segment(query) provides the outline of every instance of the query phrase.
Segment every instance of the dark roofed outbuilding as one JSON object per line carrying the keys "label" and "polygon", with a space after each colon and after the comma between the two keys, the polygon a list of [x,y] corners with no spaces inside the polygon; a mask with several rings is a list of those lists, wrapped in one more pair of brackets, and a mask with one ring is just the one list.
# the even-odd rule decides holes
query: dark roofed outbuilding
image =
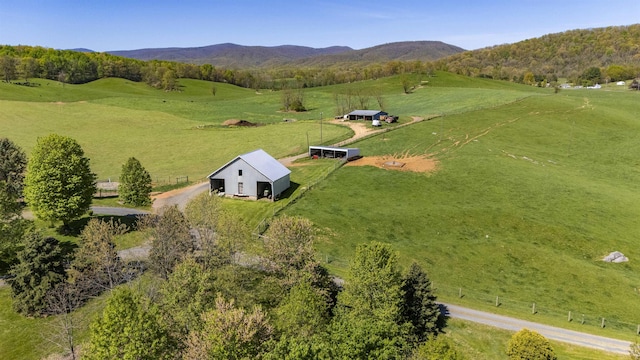
{"label": "dark roofed outbuilding", "polygon": [[349,120],[367,120],[371,121],[376,120],[380,120],[381,116],[385,116],[389,114],[379,110],[355,110],[347,114]]}

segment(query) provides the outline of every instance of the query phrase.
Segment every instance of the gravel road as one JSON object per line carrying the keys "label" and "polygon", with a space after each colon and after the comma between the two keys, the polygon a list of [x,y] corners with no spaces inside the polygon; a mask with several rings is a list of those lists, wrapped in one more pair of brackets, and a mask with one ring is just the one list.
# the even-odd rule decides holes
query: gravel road
{"label": "gravel road", "polygon": [[631,342],[588,334],[527,321],[480,311],[449,304],[442,304],[446,309],[446,315],[452,318],[456,318],[483,324],[503,329],[514,331],[518,331],[524,328],[537,332],[549,339],[553,340],[596,349],[614,353],[625,354],[629,354]]}

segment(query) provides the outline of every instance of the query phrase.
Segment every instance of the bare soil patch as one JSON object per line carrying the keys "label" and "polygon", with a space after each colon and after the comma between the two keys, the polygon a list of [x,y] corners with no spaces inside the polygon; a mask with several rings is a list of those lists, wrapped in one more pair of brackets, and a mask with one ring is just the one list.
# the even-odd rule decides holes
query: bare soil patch
{"label": "bare soil patch", "polygon": [[222,125],[231,127],[233,126],[250,127],[254,127],[259,126],[259,124],[253,123],[246,120],[234,119],[230,119],[225,121]]}
{"label": "bare soil patch", "polygon": [[402,171],[407,171],[427,173],[436,171],[438,166],[438,161],[428,156],[411,156],[405,155],[401,156],[391,155],[387,155],[383,156],[366,156],[360,159],[346,163],[345,166],[373,166],[384,169]]}

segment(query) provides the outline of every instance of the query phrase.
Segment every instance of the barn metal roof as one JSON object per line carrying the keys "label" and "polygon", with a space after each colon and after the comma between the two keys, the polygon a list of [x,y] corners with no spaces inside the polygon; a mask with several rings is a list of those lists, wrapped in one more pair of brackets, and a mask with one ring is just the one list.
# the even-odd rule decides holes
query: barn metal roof
{"label": "barn metal roof", "polygon": [[384,113],[380,110],[355,110],[351,112],[347,115],[366,116],[372,116],[380,113]]}
{"label": "barn metal roof", "polygon": [[209,175],[208,178],[210,178],[225,168],[230,164],[240,159],[244,160],[249,165],[273,182],[286,176],[291,173],[291,171],[274,158],[267,153],[262,148],[254,151],[238,156],[221,167]]}

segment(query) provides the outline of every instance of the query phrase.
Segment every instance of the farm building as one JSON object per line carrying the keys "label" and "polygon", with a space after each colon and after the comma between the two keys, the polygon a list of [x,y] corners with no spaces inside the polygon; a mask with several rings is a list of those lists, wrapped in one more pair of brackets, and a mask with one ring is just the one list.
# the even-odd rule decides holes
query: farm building
{"label": "farm building", "polygon": [[389,115],[387,113],[379,110],[355,110],[347,114],[349,120],[370,120],[368,121],[376,120],[380,120],[382,115],[383,116]]}
{"label": "farm building", "polygon": [[312,158],[333,158],[348,159],[357,156],[359,156],[360,152],[358,148],[345,148],[337,147],[315,146],[309,146],[309,156]]}
{"label": "farm building", "polygon": [[264,198],[268,198],[273,201],[290,186],[290,170],[260,148],[252,152],[238,156],[212,173],[208,176],[210,183],[210,192],[216,192],[228,196],[248,197],[257,199]]}

